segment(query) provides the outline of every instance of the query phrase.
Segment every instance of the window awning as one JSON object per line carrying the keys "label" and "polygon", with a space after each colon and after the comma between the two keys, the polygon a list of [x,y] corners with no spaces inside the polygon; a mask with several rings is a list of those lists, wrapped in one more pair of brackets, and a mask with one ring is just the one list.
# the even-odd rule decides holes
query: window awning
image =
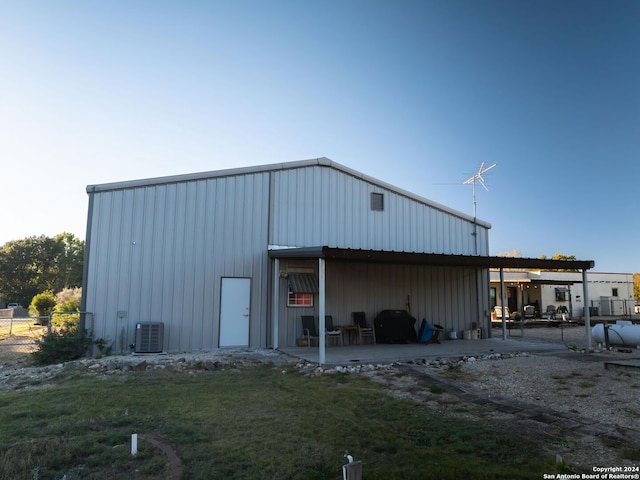
{"label": "window awning", "polygon": [[290,289],[294,293],[319,293],[319,284],[317,275],[313,274],[305,273],[296,273],[294,274],[288,274],[288,277],[287,277]]}

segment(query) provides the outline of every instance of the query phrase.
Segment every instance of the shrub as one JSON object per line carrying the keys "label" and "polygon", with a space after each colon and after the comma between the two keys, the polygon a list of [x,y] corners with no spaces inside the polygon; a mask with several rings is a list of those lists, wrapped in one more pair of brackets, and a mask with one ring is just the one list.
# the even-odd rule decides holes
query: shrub
{"label": "shrub", "polygon": [[[58,303],[54,309],[51,319],[52,327],[63,328],[69,328],[78,327],[80,322],[79,304],[76,303],[76,300],[72,299],[62,304]],[[77,313],[68,313],[70,312],[79,312]]]}
{"label": "shrub", "polygon": [[91,340],[86,330],[82,330],[76,325],[53,330],[42,337],[42,339],[36,341],[37,346],[37,350],[31,353],[31,358],[32,362],[37,365],[45,365],[73,360],[83,357],[91,344]]}
{"label": "shrub", "polygon": [[108,344],[107,340],[102,338],[98,338],[93,342],[96,346],[98,350],[98,355],[97,353],[96,358],[100,358],[111,355],[113,346],[112,344]]}
{"label": "shrub", "polygon": [[81,292],[81,288],[66,288],[55,295],[56,304],[53,310],[54,314],[51,318],[52,327],[63,327],[63,328],[78,327],[80,320],[80,314],[68,313],[69,312],[80,312]]}
{"label": "shrub", "polygon": [[49,315],[56,305],[56,301],[55,297],[51,291],[45,291],[34,296],[31,303],[29,307],[29,314],[43,317]]}
{"label": "shrub", "polygon": [[52,315],[51,320],[51,326],[58,329],[62,328],[63,329],[75,328],[79,327],[80,319],[80,313],[66,313],[64,314],[58,314]]}
{"label": "shrub", "polygon": [[82,293],[82,288],[66,288],[55,295],[56,305],[53,311],[60,312],[79,312],[80,308]]}

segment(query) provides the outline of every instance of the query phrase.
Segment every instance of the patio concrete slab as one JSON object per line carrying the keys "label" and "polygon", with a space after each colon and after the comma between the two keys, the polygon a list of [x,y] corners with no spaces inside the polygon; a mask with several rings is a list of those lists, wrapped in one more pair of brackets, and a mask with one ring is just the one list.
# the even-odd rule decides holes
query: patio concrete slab
{"label": "patio concrete slab", "polygon": [[[517,352],[546,353],[562,352],[567,350],[566,345],[535,341],[495,338],[474,340],[442,340],[440,344],[388,344],[333,346],[325,348],[325,365],[373,364],[382,364],[411,361],[423,359],[456,358],[487,355],[496,353],[505,354]],[[316,345],[311,347],[284,347],[279,350],[293,357],[299,358],[314,363],[319,363],[319,349]]]}

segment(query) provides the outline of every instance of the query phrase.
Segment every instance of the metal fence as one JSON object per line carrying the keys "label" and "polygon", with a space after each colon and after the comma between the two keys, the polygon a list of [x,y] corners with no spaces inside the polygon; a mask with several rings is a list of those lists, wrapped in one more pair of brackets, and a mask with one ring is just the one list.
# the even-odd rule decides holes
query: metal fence
{"label": "metal fence", "polygon": [[601,297],[600,299],[594,299],[590,301],[589,312],[591,316],[605,316],[626,317],[630,317],[640,312],[636,312],[635,304],[635,300],[628,300],[611,297],[605,298]]}
{"label": "metal fence", "polygon": [[[550,320],[542,319],[533,319],[522,321],[506,320],[504,333],[508,338],[515,339],[530,340],[564,344],[581,348],[588,345],[587,334],[587,328],[584,318],[568,318],[564,320],[560,318]],[[635,324],[640,324],[640,314],[627,315],[591,316],[589,326],[590,333],[595,325],[602,324],[614,324],[619,320],[630,321]],[[501,322],[495,321],[492,324],[492,336],[498,338],[504,336]]]}
{"label": "metal fence", "polygon": [[0,365],[9,365],[28,361],[29,355],[37,349],[37,342],[42,339],[44,335],[62,327],[66,322],[77,322],[84,320],[85,329],[90,333],[93,328],[93,314],[86,312],[53,312],[50,316],[38,317],[0,317]]}
{"label": "metal fence", "polygon": [[[511,325],[512,328],[506,328],[506,334],[507,338],[529,341],[538,341],[552,343],[558,343],[568,345],[573,345],[580,349],[587,346],[586,325],[575,322],[567,321],[565,322],[556,322],[552,325],[547,326],[527,324],[520,323]],[[493,324],[492,335],[496,338],[501,338],[503,334],[502,329]]]}
{"label": "metal fence", "polygon": [[8,317],[4,318],[0,318],[0,364],[3,365],[26,360],[29,354],[35,350],[37,346],[36,341],[40,339],[48,331],[49,317]]}

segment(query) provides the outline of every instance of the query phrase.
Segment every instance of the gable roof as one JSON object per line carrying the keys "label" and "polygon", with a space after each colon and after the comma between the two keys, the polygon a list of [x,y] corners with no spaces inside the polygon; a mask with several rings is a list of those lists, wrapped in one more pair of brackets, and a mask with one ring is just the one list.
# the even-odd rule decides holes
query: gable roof
{"label": "gable roof", "polygon": [[491,224],[436,202],[397,187],[335,162],[325,157],[305,160],[230,169],[152,178],[101,184],[87,186],[86,190],[88,194],[135,188],[188,182],[209,179],[258,173],[272,172],[317,166],[330,168],[372,184],[389,191],[416,201],[425,205],[476,224],[486,228],[491,228]]}

